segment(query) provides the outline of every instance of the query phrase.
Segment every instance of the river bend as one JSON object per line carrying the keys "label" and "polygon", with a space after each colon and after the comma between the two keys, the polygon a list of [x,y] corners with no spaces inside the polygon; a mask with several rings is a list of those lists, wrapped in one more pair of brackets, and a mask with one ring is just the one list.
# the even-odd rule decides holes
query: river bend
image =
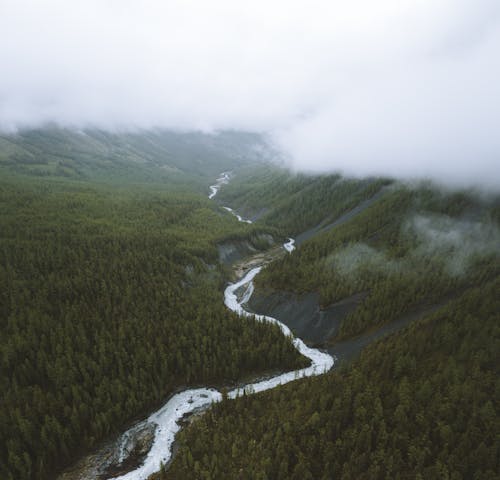
{"label": "river bend", "polygon": [[[179,422],[185,415],[207,407],[212,403],[221,401],[222,393],[213,388],[196,388],[183,391],[172,396],[163,407],[149,416],[145,423],[156,424],[154,442],[141,467],[115,478],[117,480],[145,480],[152,474],[159,470],[161,463],[166,463],[170,460],[172,453],[172,447],[176,434],[180,428]],[[245,304],[250,298],[253,292],[253,280],[263,267],[257,266],[248,271],[240,280],[227,286],[224,292],[224,302],[227,307],[241,316],[254,317],[260,321],[277,324],[285,336],[290,336],[296,349],[303,355],[311,360],[310,366],[299,370],[283,373],[267,379],[247,384],[229,391],[227,397],[234,399],[244,393],[248,394],[260,392],[274,388],[300,378],[322,374],[331,369],[334,363],[334,359],[331,355],[320,350],[308,347],[300,338],[294,338],[291,330],[283,323],[272,317],[264,315],[255,315],[245,310]],[[218,192],[222,185],[227,184],[230,178],[229,172],[223,172],[217,180],[215,184],[209,187],[211,192],[208,198],[212,199]],[[290,254],[295,249],[294,240],[290,238],[283,246]],[[224,207],[241,221],[247,223],[251,223],[244,219],[228,207]],[[122,437],[128,436],[126,431]],[[243,294],[237,295],[241,290]]]}

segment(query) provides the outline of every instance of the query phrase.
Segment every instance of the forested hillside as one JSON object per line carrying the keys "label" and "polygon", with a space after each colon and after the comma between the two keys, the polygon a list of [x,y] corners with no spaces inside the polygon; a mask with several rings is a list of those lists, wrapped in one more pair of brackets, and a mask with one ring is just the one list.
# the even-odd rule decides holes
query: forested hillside
{"label": "forested hillside", "polygon": [[197,479],[300,480],[313,479],[370,480],[391,478],[492,480],[500,477],[500,459],[498,401],[500,393],[498,355],[500,347],[500,283],[498,278],[478,288],[471,288],[460,298],[432,315],[413,324],[402,333],[370,346],[354,364],[319,377],[301,380],[281,388],[217,405],[180,434],[181,448],[168,471],[158,474],[155,479]]}
{"label": "forested hillside", "polygon": [[[228,269],[220,264],[220,246],[244,241],[256,250],[267,248],[267,235],[297,237],[298,250],[273,261],[256,278],[256,292],[262,296],[273,292],[318,293],[322,307],[358,294],[360,304],[346,316],[331,343],[366,332],[432,304],[435,312],[410,324],[408,328],[367,348],[357,361],[318,378],[299,381],[263,394],[223,402],[195,421],[181,435],[179,452],[168,471],[159,472],[158,478],[249,479],[496,478],[498,470],[498,380],[500,261],[500,199],[467,191],[444,192],[429,184],[405,185],[386,179],[345,179],[337,175],[317,176],[294,174],[276,166],[253,164],[254,156],[265,155],[256,137],[230,133],[217,137],[156,132],[113,135],[100,132],[78,133],[56,129],[0,137],[0,390],[0,477],[8,480],[53,478],[57,471],[135,419],[144,416],[179,388],[190,385],[227,385],[264,372],[301,368],[306,362],[276,327],[237,317],[225,308],[221,299]],[[213,202],[207,198],[209,184],[232,164],[231,182],[222,188]],[[252,224],[239,222],[220,205],[229,205],[245,216],[258,220]]]}
{"label": "forested hillside", "polygon": [[272,264],[264,270],[257,280],[257,285],[261,292],[275,290],[292,291],[298,293],[319,292],[322,307],[359,293],[367,294],[361,304],[343,320],[337,339],[359,334],[372,327],[390,322],[425,303],[436,304],[458,294],[466,288],[497,277],[500,273],[500,225],[497,218],[498,198],[483,199],[472,192],[443,193],[431,186],[409,187],[393,184],[375,201],[359,212],[327,231],[322,232],[305,242],[296,252]]}
{"label": "forested hillside", "polygon": [[363,180],[343,178],[339,175],[319,175],[295,174],[284,168],[269,164],[260,166],[250,165],[241,168],[228,185],[220,193],[218,200],[232,205],[246,216],[258,218],[261,223],[281,229],[283,235],[297,235],[314,227],[325,227],[341,215],[374,196],[385,186],[392,182],[388,179],[369,179]]}
{"label": "forested hillside", "polygon": [[[317,378],[305,379],[271,391],[222,403],[181,432],[181,449],[171,465],[154,479],[186,478],[213,479],[374,479],[381,478],[452,479],[500,479],[498,432],[500,428],[498,411],[500,392],[498,357],[500,346],[500,266],[499,199],[469,191],[442,191],[429,184],[407,185],[370,182],[384,187],[368,202],[344,189],[338,208],[314,202],[308,204],[309,192],[328,180],[321,178],[292,176],[283,172],[267,172],[275,204],[262,215],[262,222],[286,228],[283,220],[274,217],[276,205],[292,205],[302,197],[310,213],[311,223],[294,208],[297,228],[308,229],[317,222],[333,227],[316,229],[312,238],[305,238],[296,251],[268,265],[255,280],[260,296],[272,291],[319,292],[323,307],[360,292],[363,300],[344,320],[334,341],[362,333],[399,318],[427,304],[436,312],[414,321],[405,329],[367,347],[358,359]],[[261,208],[250,191],[246,193],[247,208]],[[351,182],[329,177],[331,190]],[[287,233],[301,233],[289,224]]]}
{"label": "forested hillside", "polygon": [[0,480],[500,480],[500,0],[320,1],[0,0],[0,413]]}
{"label": "forested hillside", "polygon": [[[147,180],[150,166],[135,165],[132,177],[107,181],[99,172],[106,163],[96,153],[96,158],[74,164],[92,172],[63,178],[58,170],[52,175],[39,175],[36,169],[27,175],[24,162],[1,165],[5,174],[0,181],[0,403],[0,478],[8,480],[54,478],[55,471],[112,433],[119,431],[131,420],[145,415],[181,386],[204,384],[226,385],[263,371],[295,369],[306,363],[278,328],[238,317],[225,309],[221,297],[224,281],[215,244],[225,240],[257,238],[263,227],[241,224],[206,198],[209,175],[205,172],[203,189],[195,171],[185,171],[181,184],[174,186],[175,178]],[[32,144],[24,136],[22,148]],[[43,150],[52,159],[49,147]]]}
{"label": "forested hillside", "polygon": [[83,179],[117,184],[130,183],[168,183],[170,188],[178,190],[195,190],[203,194],[207,189],[207,182],[215,178],[221,171],[237,168],[250,162],[261,162],[274,154],[258,135],[239,132],[222,132],[212,135],[193,132],[189,133],[155,130],[115,133],[89,129],[78,131],[54,127],[22,131],[12,134],[0,133],[0,172],[21,174],[32,177],[41,177]]}

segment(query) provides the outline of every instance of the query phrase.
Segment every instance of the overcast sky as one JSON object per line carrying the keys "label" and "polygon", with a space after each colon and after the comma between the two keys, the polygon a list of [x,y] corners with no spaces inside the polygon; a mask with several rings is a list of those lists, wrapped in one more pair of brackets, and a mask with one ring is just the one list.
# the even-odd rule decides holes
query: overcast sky
{"label": "overcast sky", "polygon": [[480,184],[500,191],[500,0],[329,0],[319,1],[155,0],[0,0],[0,130],[39,126],[48,121],[75,127],[93,126],[112,129],[161,127],[212,131],[227,128],[267,132],[288,155],[290,164],[300,170],[341,170],[351,175],[384,174],[406,177],[429,177],[459,185]]}

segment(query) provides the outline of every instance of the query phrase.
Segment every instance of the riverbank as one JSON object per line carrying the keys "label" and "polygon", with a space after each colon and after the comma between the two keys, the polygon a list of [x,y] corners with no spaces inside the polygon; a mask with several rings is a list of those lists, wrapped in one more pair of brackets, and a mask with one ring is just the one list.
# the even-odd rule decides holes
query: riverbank
{"label": "riverbank", "polygon": [[[145,425],[153,437],[149,450],[145,456],[141,448],[141,457],[137,456],[137,446],[129,441],[136,437],[129,429],[118,438],[110,454],[108,445],[107,453],[99,452],[83,460],[86,471],[76,471],[72,477],[65,473],[59,480],[82,480],[114,478],[124,480],[145,480],[153,473],[169,462],[172,456],[172,449],[176,434],[179,430],[184,418],[209,407],[213,402],[219,402],[222,398],[221,392],[210,387],[188,389],[175,394],[157,411],[152,413],[145,421],[141,422],[140,431]],[[274,388],[302,377],[322,374],[333,366],[335,360],[329,354],[309,347],[299,338],[294,338],[289,328],[275,318],[246,311],[243,306],[251,297],[253,290],[253,280],[263,266],[281,255],[294,244],[290,238],[286,245],[275,247],[264,253],[258,253],[234,265],[234,277],[244,274],[242,279],[228,285],[223,293],[226,307],[242,316],[252,317],[260,321],[278,325],[284,336],[291,339],[298,352],[310,360],[310,365],[301,369],[264,377],[239,385],[228,392],[228,398],[235,398],[241,395],[259,392]],[[229,179],[222,175],[217,185],[211,187],[211,198],[216,194],[221,185]],[[125,473],[122,468],[127,464],[137,468]],[[115,472],[124,473],[120,476],[110,477]],[[89,466],[88,458],[93,458],[94,462]],[[105,463],[94,466],[96,461]],[[127,443],[128,448],[122,447]]]}

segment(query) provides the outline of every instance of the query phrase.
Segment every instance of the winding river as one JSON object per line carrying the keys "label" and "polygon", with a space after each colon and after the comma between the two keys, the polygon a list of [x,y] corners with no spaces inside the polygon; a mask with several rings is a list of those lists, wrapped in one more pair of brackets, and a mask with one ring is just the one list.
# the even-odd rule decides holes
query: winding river
{"label": "winding river", "polygon": [[[156,426],[152,446],[140,467],[121,476],[114,478],[122,480],[144,480],[160,469],[161,463],[167,463],[171,457],[175,435],[181,427],[178,422],[187,414],[207,407],[214,402],[222,401],[222,393],[212,388],[197,388],[183,391],[172,396],[162,408],[150,415],[144,423]],[[265,391],[303,377],[322,374],[331,369],[334,363],[334,358],[329,354],[307,346],[298,338],[293,338],[293,344],[300,353],[310,359],[311,363],[309,367],[294,371],[285,373],[260,381],[236,388],[228,392],[228,398],[236,398],[244,393],[249,394]],[[258,266],[248,271],[240,280],[227,286],[224,292],[224,302],[228,308],[242,316],[255,316],[258,320],[277,324],[281,329],[284,335],[293,337],[292,333],[286,325],[272,317],[263,315],[255,315],[245,310],[244,305],[250,298],[253,292],[253,281],[255,277],[261,270],[263,266]],[[222,185],[227,184],[230,178],[229,172],[223,172],[214,185],[210,186],[210,200],[216,195]],[[295,249],[294,240],[290,238],[283,246],[289,253]],[[223,207],[237,217],[239,221],[247,223],[252,221],[244,219],[228,207]],[[128,436],[126,431],[122,436],[124,443]],[[240,296],[236,292],[243,292]]]}

